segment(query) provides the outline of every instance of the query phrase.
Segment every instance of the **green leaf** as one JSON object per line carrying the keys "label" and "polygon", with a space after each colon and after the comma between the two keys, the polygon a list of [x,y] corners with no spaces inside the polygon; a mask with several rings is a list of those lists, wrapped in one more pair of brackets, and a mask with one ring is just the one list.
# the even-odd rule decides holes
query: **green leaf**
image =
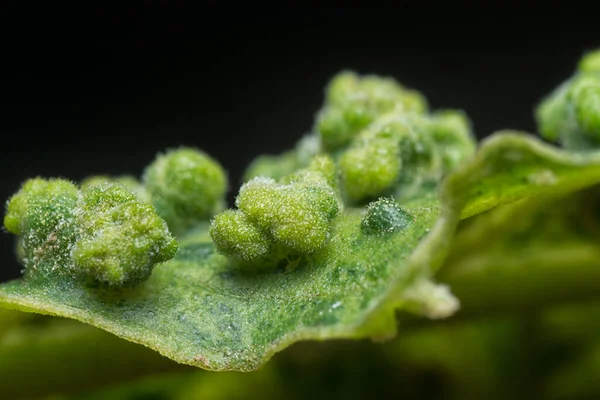
{"label": "green leaf", "polygon": [[479,149],[475,159],[448,177],[445,183],[446,201],[454,208],[463,208],[460,212],[463,219],[483,212],[498,206],[534,195],[571,192],[597,183],[600,178],[600,151],[586,154],[562,150],[545,144],[533,137],[522,133],[509,131],[500,131],[488,138]]}
{"label": "green leaf", "polygon": [[414,208],[411,212],[423,221],[391,237],[369,237],[361,233],[359,212],[349,213],[335,223],[334,236],[326,255],[312,265],[303,265],[289,271],[283,270],[266,275],[244,275],[231,270],[228,259],[216,253],[211,242],[189,238],[172,261],[158,267],[146,283],[127,291],[113,291],[77,286],[70,280],[53,276],[43,279],[10,282],[2,286],[0,297],[5,304],[27,310],[71,317],[100,327],[127,339],[148,345],[179,362],[220,370],[245,370],[257,368],[273,352],[297,340],[324,337],[357,337],[394,332],[395,325],[391,314],[381,321],[368,321],[370,311],[389,283],[390,279],[405,280],[410,278],[408,269],[399,269],[389,258],[406,259],[435,220],[437,212]]}
{"label": "green leaf", "polygon": [[439,200],[434,187],[423,188],[419,197],[400,203],[413,220],[405,229],[381,235],[365,234],[361,228],[361,209],[347,209],[333,221],[331,242],[309,262],[282,265],[277,271],[259,274],[235,270],[226,258],[216,253],[204,230],[199,229],[180,239],[180,249],[174,259],[157,266],[149,280],[136,288],[116,289],[83,286],[68,277],[50,274],[7,283],[0,286],[0,303],[5,307],[72,318],[97,326],[125,339],[148,346],[179,362],[213,370],[249,371],[258,368],[276,352],[302,339],[365,338],[383,339],[394,336],[397,328],[395,309],[402,308],[433,317],[448,316],[458,304],[445,287],[434,285],[430,278],[443,262],[460,218],[470,216],[509,202],[535,195],[570,192],[600,182],[600,158],[597,154],[579,155],[559,150],[525,134],[502,132],[484,142],[474,158],[448,177],[441,189]]}
{"label": "green leaf", "polygon": [[575,297],[580,299],[596,295],[600,290],[600,248],[598,244],[600,237],[600,186],[595,186],[581,191],[532,197],[498,208],[467,221],[461,226],[455,238],[450,254],[437,277],[452,287],[453,291],[464,303],[461,313],[472,314],[487,314],[496,309],[520,311],[526,306],[548,306],[554,301],[567,301]]}

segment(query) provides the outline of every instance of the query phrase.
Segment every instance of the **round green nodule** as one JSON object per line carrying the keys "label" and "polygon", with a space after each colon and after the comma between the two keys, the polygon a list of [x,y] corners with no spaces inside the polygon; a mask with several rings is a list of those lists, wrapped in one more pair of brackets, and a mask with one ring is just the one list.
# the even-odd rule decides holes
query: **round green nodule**
{"label": "round green nodule", "polygon": [[158,214],[166,221],[173,232],[180,233],[201,221],[208,219],[222,208],[227,187],[227,180],[226,173],[218,162],[202,151],[191,148],[183,147],[158,156],[152,164],[147,167],[143,175],[143,182],[149,195],[151,204],[155,207]]}
{"label": "round green nodule", "polygon": [[147,280],[156,264],[169,260],[174,256],[178,248],[176,240],[172,237],[166,224],[156,213],[152,206],[142,202],[131,192],[122,185],[107,183],[92,186],[85,194],[77,216],[77,224],[79,236],[72,250],[75,273],[85,277],[91,277],[96,281],[114,286],[135,285]]}
{"label": "round green nodule", "polygon": [[385,234],[399,231],[408,227],[413,222],[413,218],[409,212],[404,209],[391,198],[381,198],[373,202],[369,203],[364,213],[361,221],[361,225],[364,232],[368,234]]}

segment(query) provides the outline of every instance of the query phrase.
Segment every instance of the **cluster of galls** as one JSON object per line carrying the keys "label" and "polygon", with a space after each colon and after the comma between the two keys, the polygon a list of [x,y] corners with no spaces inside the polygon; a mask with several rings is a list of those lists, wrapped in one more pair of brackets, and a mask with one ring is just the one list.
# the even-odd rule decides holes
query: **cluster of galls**
{"label": "cluster of galls", "polygon": [[546,139],[559,142],[566,148],[574,150],[590,150],[600,148],[600,49],[585,55],[580,61],[577,69],[573,76],[563,83],[541,102],[535,111],[540,132]]}
{"label": "cluster of galls", "polygon": [[148,278],[156,264],[169,260],[175,255],[178,245],[171,232],[180,232],[198,221],[205,220],[223,208],[226,183],[225,173],[217,162],[198,150],[187,148],[180,148],[159,156],[146,170],[141,183],[129,176],[114,178],[99,176],[88,178],[80,186],[63,179],[29,179],[7,203],[7,211],[4,221],[7,230],[20,236],[19,250],[27,276],[45,275],[52,272],[67,274],[117,287],[139,284]]}
{"label": "cluster of galls", "polygon": [[337,216],[342,206],[336,189],[337,181],[335,166],[328,156],[316,156],[308,167],[297,171],[277,181],[272,178],[258,177],[251,180],[242,186],[236,199],[237,210],[228,210],[216,216],[212,222],[209,232],[218,250],[230,257],[244,261],[248,265],[260,264],[271,265],[280,259],[296,254],[310,254],[322,249],[329,239],[331,221]]}
{"label": "cluster of galls", "polygon": [[339,170],[341,195],[347,204],[361,206],[382,196],[394,196],[400,199],[410,188],[428,181],[437,182],[445,174],[474,153],[476,145],[467,117],[463,112],[455,110],[429,112],[426,100],[419,92],[407,89],[392,79],[373,76],[360,76],[352,72],[341,72],[327,86],[325,104],[317,115],[313,132],[302,139],[294,149],[279,156],[261,156],[251,165],[246,174],[247,179],[261,175],[277,178],[282,172],[304,167],[308,159],[307,154],[325,153],[331,156]]}
{"label": "cluster of galls", "polygon": [[159,155],[144,171],[141,182],[130,176],[124,176],[113,178],[105,176],[93,176],[83,181],[81,186],[84,191],[88,187],[100,182],[110,181],[122,184],[135,194],[141,200],[152,205],[156,211],[167,223],[173,234],[180,235],[199,222],[207,220],[216,213],[225,209],[225,195],[228,183],[225,171],[217,161],[201,150],[187,147],[181,147]]}
{"label": "cluster of galls", "polygon": [[[412,189],[428,183],[437,183],[442,176],[473,155],[476,146],[467,117],[462,111],[450,110],[430,112],[426,100],[419,92],[407,89],[392,79],[341,72],[328,84],[324,106],[317,114],[313,131],[300,140],[294,149],[278,156],[260,156],[246,171],[244,183],[236,200],[237,209],[224,210],[227,179],[224,171],[216,161],[201,151],[190,148],[180,148],[161,155],[145,170],[141,182],[130,176],[117,177],[95,176],[84,181],[79,187],[67,180],[38,178],[27,181],[8,202],[4,223],[8,231],[20,236],[18,253],[25,265],[27,275],[44,274],[55,271],[83,277],[114,286],[132,285],[148,279],[155,265],[173,257],[178,247],[173,235],[179,235],[200,222],[212,219],[209,232],[219,252],[248,266],[270,265],[293,255],[313,254],[323,249],[330,239],[332,222],[345,204],[365,207],[361,226],[364,234],[388,234],[406,228],[413,218],[392,199],[410,195]],[[571,149],[586,150],[600,146],[600,50],[588,54],[582,59],[574,76],[560,86],[539,105],[536,115],[542,135]]]}
{"label": "cluster of galls", "polygon": [[156,264],[173,258],[178,245],[172,234],[179,235],[201,222],[212,218],[209,232],[219,252],[248,266],[272,265],[287,257],[318,253],[330,240],[332,223],[344,205],[361,206],[371,202],[364,215],[362,227],[365,234],[390,233],[407,226],[411,217],[392,200],[381,196],[403,197],[410,186],[418,186],[427,181],[437,182],[442,175],[473,154],[475,147],[468,120],[462,112],[450,110],[429,113],[425,98],[418,92],[406,89],[392,79],[342,72],[328,84],[325,104],[317,115],[314,132],[304,137],[293,150],[278,156],[260,156],[250,167],[236,201],[237,209],[225,210],[224,196],[227,186],[226,175],[220,165],[206,154],[196,149],[182,148],[161,155],[145,170],[141,182],[131,176],[115,177],[97,176],[86,179],[79,188],[69,181],[35,179],[25,183],[20,191],[8,201],[5,223],[8,230],[22,236],[19,250],[29,275],[56,270],[116,286],[136,284],[148,278]]}
{"label": "cluster of galls", "polygon": [[[362,76],[346,71],[335,76],[327,87],[325,104],[317,114],[313,133],[302,138],[294,149],[277,156],[265,155],[257,158],[245,172],[246,183],[242,187],[236,200],[237,209],[224,211],[213,220],[210,231],[211,237],[221,253],[248,263],[267,264],[290,253],[311,254],[323,248],[329,239],[331,222],[342,205],[359,206],[369,205],[365,211],[362,226],[364,232],[369,234],[394,232],[407,226],[412,219],[392,198],[401,197],[412,189],[427,182],[437,183],[441,177],[475,152],[475,141],[465,114],[454,109],[430,113],[425,99],[419,92],[407,89],[392,79],[373,76]],[[329,178],[317,178],[326,169]],[[307,170],[312,172],[311,178],[306,178]]]}

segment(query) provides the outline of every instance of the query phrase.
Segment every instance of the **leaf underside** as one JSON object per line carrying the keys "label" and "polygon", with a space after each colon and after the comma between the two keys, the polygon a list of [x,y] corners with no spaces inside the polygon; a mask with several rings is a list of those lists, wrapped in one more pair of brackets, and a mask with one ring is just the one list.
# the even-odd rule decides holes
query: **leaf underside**
{"label": "leaf underside", "polygon": [[0,285],[0,305],[20,310],[72,318],[99,327],[120,337],[149,347],[178,362],[212,370],[248,371],[257,369],[276,352],[299,340],[342,338],[389,338],[396,333],[396,318],[394,310],[403,307],[403,291],[420,278],[431,276],[439,267],[447,254],[452,236],[460,219],[477,214],[503,204],[538,194],[568,193],[600,182],[600,154],[581,155],[569,153],[544,144],[535,138],[522,133],[502,132],[485,141],[474,158],[448,177],[439,192],[439,201],[429,193],[424,193],[422,201],[413,199],[404,205],[415,219],[408,228],[393,234],[382,236],[363,234],[360,228],[360,210],[348,210],[334,222],[332,240],[324,251],[317,256],[296,265],[288,264],[268,273],[249,274],[236,271],[227,260],[216,252],[204,229],[196,230],[181,240],[179,252],[173,260],[156,267],[150,279],[139,287],[122,291],[88,287],[62,275],[17,280]]}
{"label": "leaf underside", "polygon": [[[492,210],[465,221],[461,224],[453,241],[453,246],[442,268],[436,277],[449,285],[464,304],[462,313],[483,315],[495,309],[522,311],[525,307],[547,307],[554,301],[560,302],[596,297],[600,288],[600,218],[599,208],[600,184],[577,192],[531,197]],[[485,302],[477,301],[486,298]]]}

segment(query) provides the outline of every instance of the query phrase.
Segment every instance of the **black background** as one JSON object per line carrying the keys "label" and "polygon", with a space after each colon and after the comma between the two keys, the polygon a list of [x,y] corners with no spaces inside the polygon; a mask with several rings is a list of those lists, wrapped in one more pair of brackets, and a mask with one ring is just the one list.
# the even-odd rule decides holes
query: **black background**
{"label": "black background", "polygon": [[[459,7],[453,14],[430,5],[417,10],[404,8],[327,10],[301,9],[255,12],[234,9],[190,9],[185,7],[120,9],[66,10],[64,14],[32,17],[29,13],[4,13],[1,60],[0,129],[2,133],[0,198],[7,199],[26,178],[59,176],[77,180],[91,174],[139,174],[160,150],[183,144],[197,146],[209,152],[230,171],[230,200],[236,194],[242,169],[259,153],[277,153],[291,147],[301,135],[311,130],[314,114],[322,103],[324,87],[331,76],[342,69],[393,76],[407,86],[421,90],[434,108],[448,107],[465,109],[471,117],[476,134],[481,138],[499,129],[509,128],[535,132],[532,109],[542,96],[570,75],[583,52],[600,46],[600,30],[592,12],[582,10],[579,16],[545,2],[542,9],[532,5],[511,10]],[[13,238],[6,232],[0,233],[0,282],[20,275],[13,254]]]}

